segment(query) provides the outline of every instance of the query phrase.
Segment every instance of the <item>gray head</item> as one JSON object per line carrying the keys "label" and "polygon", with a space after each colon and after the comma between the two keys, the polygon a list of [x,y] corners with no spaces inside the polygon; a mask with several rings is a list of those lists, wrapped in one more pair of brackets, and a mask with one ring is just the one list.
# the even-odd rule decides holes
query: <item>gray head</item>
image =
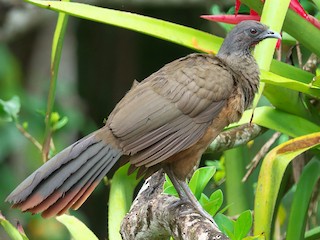
{"label": "gray head", "polygon": [[249,20],[247,21],[243,21],[238,24],[229,32],[222,45],[218,53],[218,56],[229,55],[233,53],[239,54],[245,54],[250,53],[250,48],[254,46],[264,39],[270,38],[274,38],[281,39],[280,34],[271,30],[265,25],[261,23],[256,21]]}

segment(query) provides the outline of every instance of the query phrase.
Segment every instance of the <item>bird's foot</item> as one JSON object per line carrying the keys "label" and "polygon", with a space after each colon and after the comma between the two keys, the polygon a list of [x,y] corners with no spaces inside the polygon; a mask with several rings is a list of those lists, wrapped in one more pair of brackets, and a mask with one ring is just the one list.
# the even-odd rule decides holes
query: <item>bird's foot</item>
{"label": "bird's foot", "polygon": [[185,181],[179,179],[175,176],[170,168],[164,168],[165,171],[169,177],[179,196],[182,203],[187,203],[194,207],[199,213],[202,216],[206,218],[210,221],[218,228],[217,225],[210,214],[205,211],[196,198]]}

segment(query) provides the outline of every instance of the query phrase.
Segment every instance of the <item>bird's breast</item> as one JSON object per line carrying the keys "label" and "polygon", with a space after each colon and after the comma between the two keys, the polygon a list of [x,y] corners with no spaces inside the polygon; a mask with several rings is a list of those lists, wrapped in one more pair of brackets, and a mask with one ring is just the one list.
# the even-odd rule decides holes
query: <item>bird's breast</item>
{"label": "bird's breast", "polygon": [[204,152],[208,147],[213,140],[218,136],[223,129],[231,123],[238,121],[240,119],[245,108],[244,103],[243,91],[239,88],[235,88],[233,92],[229,98],[226,104],[216,118],[214,118],[211,124],[208,128],[206,132],[198,142],[189,148],[169,158],[166,162],[168,162],[171,164],[176,176],[180,179],[185,179],[190,173],[198,163],[201,157]]}

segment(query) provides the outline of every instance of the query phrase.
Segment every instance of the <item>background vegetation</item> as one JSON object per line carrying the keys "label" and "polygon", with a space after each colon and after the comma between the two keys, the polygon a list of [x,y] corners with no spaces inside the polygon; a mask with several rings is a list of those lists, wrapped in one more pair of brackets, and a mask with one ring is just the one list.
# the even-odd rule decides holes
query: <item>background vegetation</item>
{"label": "background vegetation", "polygon": [[[97,8],[92,16],[98,21],[124,27],[158,37],[156,38],[120,28],[82,19],[91,16],[87,8],[60,3],[50,5],[52,9],[62,10],[81,17],[67,17],[61,14],[54,34],[57,14],[19,1],[11,3],[0,1],[2,7],[0,57],[0,190],[0,207],[2,214],[14,224],[15,218],[19,220],[30,239],[67,239],[69,234],[63,225],[54,219],[46,220],[10,209],[4,200],[13,188],[47,158],[82,136],[103,125],[103,120],[130,87],[134,79],[141,80],[168,62],[195,51],[217,51],[222,39],[203,33],[173,25],[150,21],[150,26],[145,26],[146,19],[133,18],[128,22],[120,20],[132,17],[111,12],[111,21],[103,11],[100,15]],[[276,30],[284,29],[281,49],[277,51],[276,58],[287,64],[271,60],[275,42],[270,42],[258,48],[255,54],[262,70],[263,93],[254,114],[253,122],[266,128],[265,133],[246,145],[221,153],[208,152],[204,157],[202,165],[215,165],[216,172],[204,192],[209,195],[216,189],[222,189],[224,197],[223,207],[226,215],[233,217],[243,213],[241,219],[249,218],[247,209],[254,210],[254,230],[251,234],[259,238],[290,239],[318,239],[320,215],[319,205],[319,152],[316,146],[320,143],[319,88],[319,71],[316,66],[308,73],[299,69],[305,66],[312,53],[319,56],[320,30],[310,23],[306,17],[302,17],[292,10],[287,11],[290,1],[266,1],[264,9],[262,1],[244,0],[239,12],[249,14],[249,7],[262,15],[262,20]],[[133,12],[161,19],[222,36],[230,29],[230,25],[210,23],[198,17],[203,14],[234,13],[234,1],[198,1],[190,2],[124,1],[120,3],[110,1],[100,6]],[[128,194],[110,194],[110,209],[115,209],[123,199],[130,199],[136,183],[123,177],[125,170],[120,170],[111,182],[106,180],[106,188],[102,183],[80,210],[72,213],[80,219],[101,239],[108,237],[108,222],[117,225],[130,204],[120,205],[121,212],[107,211],[109,187],[119,189]],[[246,167],[253,158],[264,160],[245,183],[241,181],[246,172]],[[319,17],[319,1],[305,1],[301,3],[312,16]],[[237,232],[237,224],[231,221],[230,227],[223,230],[233,239],[241,239]],[[9,234],[14,238],[9,222],[0,219],[7,232],[0,230],[0,238],[7,239]],[[111,224],[109,239],[116,239],[117,229]],[[249,122],[252,113],[248,110],[241,123]],[[218,215],[217,221],[227,221],[223,215]],[[52,135],[54,144],[49,144]],[[216,195],[221,198],[221,193],[216,191]],[[252,225],[248,219],[245,225]],[[45,117],[52,111],[51,117]],[[108,177],[113,177],[113,170]],[[60,62],[59,76],[57,70]],[[190,42],[190,36],[195,36]]]}

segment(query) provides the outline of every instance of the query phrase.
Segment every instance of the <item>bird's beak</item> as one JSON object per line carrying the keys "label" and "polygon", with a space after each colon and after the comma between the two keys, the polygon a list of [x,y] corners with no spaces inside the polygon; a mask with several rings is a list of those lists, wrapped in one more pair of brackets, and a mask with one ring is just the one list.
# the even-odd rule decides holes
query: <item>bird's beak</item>
{"label": "bird's beak", "polygon": [[269,29],[265,31],[260,34],[259,38],[262,40],[267,38],[271,38],[282,39],[281,35],[278,33],[270,29]]}

